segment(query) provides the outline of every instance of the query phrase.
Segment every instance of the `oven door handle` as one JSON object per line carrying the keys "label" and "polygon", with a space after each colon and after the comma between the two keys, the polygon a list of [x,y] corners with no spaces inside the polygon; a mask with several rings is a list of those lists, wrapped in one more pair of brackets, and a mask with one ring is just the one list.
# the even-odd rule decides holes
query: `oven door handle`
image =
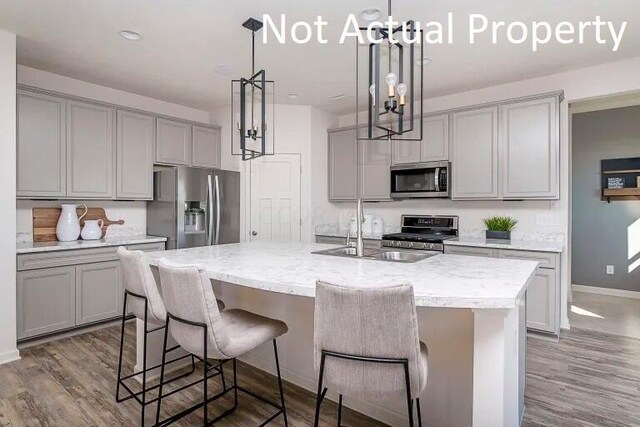
{"label": "oven door handle", "polygon": [[436,192],[440,192],[439,177],[440,168],[436,166],[434,176],[435,190]]}

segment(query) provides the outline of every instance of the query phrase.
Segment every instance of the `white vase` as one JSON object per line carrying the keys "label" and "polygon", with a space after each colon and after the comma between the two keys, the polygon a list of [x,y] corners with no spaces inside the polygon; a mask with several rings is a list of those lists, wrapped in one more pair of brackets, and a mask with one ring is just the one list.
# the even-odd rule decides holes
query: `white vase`
{"label": "white vase", "polygon": [[[56,234],[58,241],[64,242],[77,240],[80,235],[80,226],[79,221],[87,214],[87,206],[83,204],[78,205],[72,204],[61,204],[62,211],[57,223],[56,230]],[[77,207],[84,207],[84,212],[79,218],[77,215]]]}
{"label": "white vase", "polygon": [[84,226],[82,227],[81,236],[83,240],[97,240],[102,238],[102,228],[105,222],[101,219],[96,220],[84,220]]}

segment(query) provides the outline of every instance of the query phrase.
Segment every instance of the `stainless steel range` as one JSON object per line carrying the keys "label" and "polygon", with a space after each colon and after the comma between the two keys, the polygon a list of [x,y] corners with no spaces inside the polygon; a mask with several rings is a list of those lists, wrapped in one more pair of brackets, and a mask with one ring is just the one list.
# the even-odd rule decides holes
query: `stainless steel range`
{"label": "stainless steel range", "polygon": [[383,247],[388,247],[429,251],[444,252],[444,246],[443,241],[458,236],[458,216],[422,215],[402,215],[401,222],[402,224],[400,233],[386,234],[382,236],[382,243]]}

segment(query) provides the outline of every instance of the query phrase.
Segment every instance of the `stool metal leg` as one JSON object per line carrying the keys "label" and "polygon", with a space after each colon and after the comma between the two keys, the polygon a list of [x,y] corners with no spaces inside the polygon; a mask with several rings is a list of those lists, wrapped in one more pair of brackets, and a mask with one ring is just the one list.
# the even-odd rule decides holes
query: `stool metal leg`
{"label": "stool metal leg", "polygon": [[413,400],[411,396],[410,378],[409,373],[408,363],[403,363],[405,372],[406,391],[407,395],[407,401],[409,420],[409,426],[412,427],[414,426],[413,412],[412,403],[413,405]]}
{"label": "stool metal leg", "polygon": [[284,419],[285,427],[288,427],[288,420],[286,411],[284,395],[281,375],[279,363],[277,344],[275,338],[273,341],[274,352],[276,365],[278,383],[279,389],[283,415]]}
{"label": "stool metal leg", "polygon": [[121,334],[119,356],[116,392],[116,402],[120,402],[119,394],[121,381],[122,381],[122,371],[123,349],[124,345],[125,323],[126,312],[127,300],[127,293],[124,293],[123,307],[122,311],[121,328]]}
{"label": "stool metal leg", "polygon": [[418,425],[421,427],[422,427],[421,409],[420,406],[420,399],[418,398],[416,398],[416,402],[418,419]]}
{"label": "stool metal leg", "polygon": [[314,427],[318,427],[319,423],[320,410],[322,401],[327,390],[325,387],[324,391],[322,387],[323,385],[323,375],[324,371],[325,357],[326,357],[324,353],[322,353],[319,373],[317,393],[316,410],[314,423]]}
{"label": "stool metal leg", "polygon": [[160,377],[160,382],[158,392],[157,406],[156,413],[156,426],[159,422],[161,407],[161,403],[163,395],[162,392],[164,380],[164,375],[166,359],[166,348],[168,339],[170,318],[171,317],[167,316],[166,321],[166,327],[164,332],[163,347]]}
{"label": "stool metal leg", "polygon": [[340,393],[339,398],[338,413],[338,417],[337,426],[340,427],[341,427],[342,413],[343,395],[341,394]]}
{"label": "stool metal leg", "polygon": [[[142,391],[141,398],[142,402],[141,415],[141,426],[144,426],[146,403],[146,384],[147,362],[147,341],[148,333],[147,329],[148,321],[148,301],[146,298],[144,301],[144,327],[143,350],[143,360],[142,383]],[[163,380],[161,377],[161,383]]]}
{"label": "stool metal leg", "polygon": [[208,401],[207,378],[207,372],[208,374],[207,364],[208,350],[207,345],[208,341],[207,330],[206,324],[203,329],[204,345],[203,370],[203,426],[207,427],[208,423]]}

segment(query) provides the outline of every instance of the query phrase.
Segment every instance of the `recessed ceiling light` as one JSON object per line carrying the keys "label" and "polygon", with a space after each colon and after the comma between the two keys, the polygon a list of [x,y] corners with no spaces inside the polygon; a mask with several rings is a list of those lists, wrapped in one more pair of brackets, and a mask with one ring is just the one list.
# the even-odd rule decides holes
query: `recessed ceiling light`
{"label": "recessed ceiling light", "polygon": [[380,10],[376,8],[370,8],[363,10],[360,14],[360,18],[365,21],[372,21],[377,20],[380,16]]}
{"label": "recessed ceiling light", "polygon": [[134,31],[130,30],[123,30],[119,32],[120,36],[128,40],[133,41],[138,41],[142,39],[142,36],[138,33]]}
{"label": "recessed ceiling light", "polygon": [[421,60],[419,59],[415,61],[416,65],[429,65],[432,61],[432,59],[427,57],[426,57]]}
{"label": "recessed ceiling light", "polygon": [[222,76],[227,76],[231,74],[231,69],[228,65],[222,64],[218,65],[214,68],[215,75],[216,74]]}
{"label": "recessed ceiling light", "polygon": [[334,95],[329,97],[329,99],[334,101],[337,100],[345,98],[347,95],[343,93],[341,94]]}
{"label": "recessed ceiling light", "polygon": [[287,95],[287,98],[291,100],[296,100],[298,97],[298,95],[294,93],[291,93]]}

